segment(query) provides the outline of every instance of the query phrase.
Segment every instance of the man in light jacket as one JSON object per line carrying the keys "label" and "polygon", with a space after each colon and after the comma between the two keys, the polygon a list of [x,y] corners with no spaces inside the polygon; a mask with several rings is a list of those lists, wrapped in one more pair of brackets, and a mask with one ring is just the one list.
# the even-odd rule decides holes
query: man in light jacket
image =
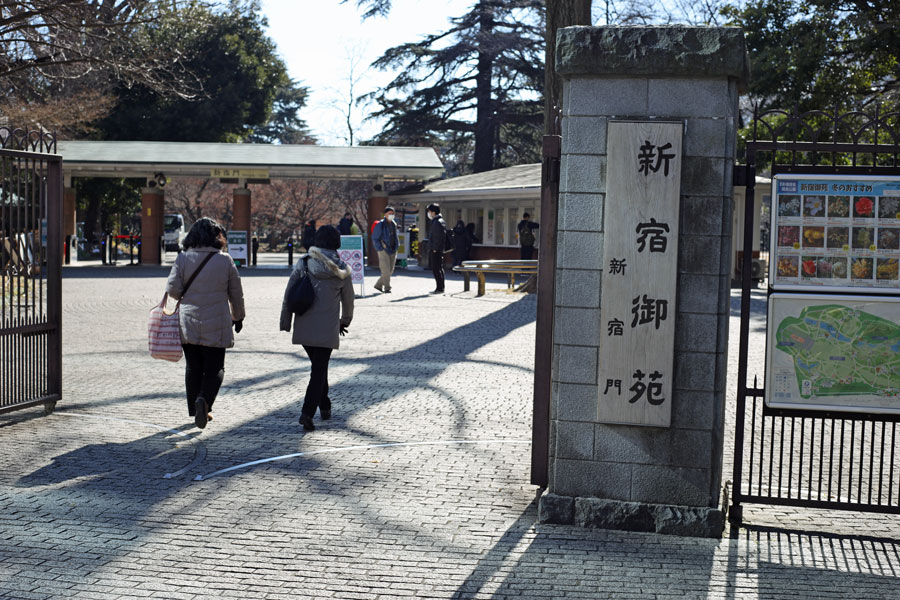
{"label": "man in light jacket", "polygon": [[377,222],[373,230],[372,237],[373,243],[378,255],[381,275],[374,285],[375,289],[384,293],[391,293],[391,286],[390,279],[394,269],[399,242],[397,227],[394,222],[395,212],[391,206],[384,208],[383,219]]}

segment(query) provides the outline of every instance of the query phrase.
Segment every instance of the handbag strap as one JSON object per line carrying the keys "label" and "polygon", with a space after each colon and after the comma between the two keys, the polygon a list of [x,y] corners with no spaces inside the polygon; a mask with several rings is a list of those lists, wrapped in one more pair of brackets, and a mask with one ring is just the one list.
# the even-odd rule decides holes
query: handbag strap
{"label": "handbag strap", "polygon": [[211,259],[214,255],[214,253],[209,253],[205,259],[203,260],[198,268],[187,281],[182,291],[181,296],[183,298],[196,277],[204,267]]}

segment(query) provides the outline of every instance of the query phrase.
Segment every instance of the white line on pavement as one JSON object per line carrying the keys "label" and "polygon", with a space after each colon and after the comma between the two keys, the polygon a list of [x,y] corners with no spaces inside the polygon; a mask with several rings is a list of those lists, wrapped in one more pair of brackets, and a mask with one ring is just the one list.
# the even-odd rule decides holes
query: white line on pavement
{"label": "white line on pavement", "polygon": [[222,469],[206,475],[197,475],[193,480],[202,481],[228,472],[261,464],[293,458],[318,454],[381,448],[412,446],[467,444],[475,445],[480,444],[530,444],[531,440],[515,440],[496,439],[492,440],[451,440],[429,441],[387,443],[380,444],[362,445],[341,447],[307,451],[262,459],[241,464]]}

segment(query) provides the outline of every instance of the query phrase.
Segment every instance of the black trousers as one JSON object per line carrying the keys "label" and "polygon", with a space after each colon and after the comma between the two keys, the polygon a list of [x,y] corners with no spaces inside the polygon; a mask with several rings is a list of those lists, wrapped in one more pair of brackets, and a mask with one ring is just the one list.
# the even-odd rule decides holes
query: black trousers
{"label": "black trousers", "polygon": [[521,246],[521,260],[531,260],[533,256],[534,246]]}
{"label": "black trousers", "polygon": [[432,251],[431,256],[431,263],[433,275],[436,283],[436,291],[444,291],[445,287],[444,266],[444,256],[443,252]]}
{"label": "black trousers", "polygon": [[189,344],[182,344],[186,362],[185,378],[188,412],[190,416],[195,416],[195,402],[198,396],[203,396],[210,411],[212,407],[224,378],[224,368],[225,348],[212,347]]}
{"label": "black trousers", "polygon": [[311,361],[311,374],[301,411],[303,415],[313,417],[317,409],[326,410],[331,410],[331,402],[328,396],[328,366],[333,349],[329,348],[308,346],[303,346]]}

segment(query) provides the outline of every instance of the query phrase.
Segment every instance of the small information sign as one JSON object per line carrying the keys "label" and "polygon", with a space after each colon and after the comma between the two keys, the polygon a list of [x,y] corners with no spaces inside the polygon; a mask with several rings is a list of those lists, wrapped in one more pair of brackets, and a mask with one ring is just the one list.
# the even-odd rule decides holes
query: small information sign
{"label": "small information sign", "polygon": [[227,168],[213,168],[210,172],[210,178],[240,179],[269,179],[269,169]]}
{"label": "small information sign", "polygon": [[896,293],[900,288],[898,265],[900,261],[900,178],[871,177],[861,176],[851,179],[844,176],[806,175],[776,175],[773,184],[771,263],[771,285],[775,290],[859,292],[864,287],[867,293]]}
{"label": "small information sign", "polygon": [[608,126],[607,185],[604,208],[603,259],[601,282],[602,295],[600,337],[598,421],[602,422],[666,427],[670,425],[674,360],[674,342],[679,221],[679,204],[683,123],[611,121]]}
{"label": "small information sign", "polygon": [[228,252],[234,261],[236,265],[241,266],[248,264],[248,231],[228,231],[227,236]]}
{"label": "small information sign", "polygon": [[351,268],[352,276],[352,283],[361,285],[361,293],[364,293],[364,270],[363,237],[358,235],[341,236],[341,245],[338,251],[340,258]]}
{"label": "small information sign", "polygon": [[900,299],[874,296],[773,293],[768,300],[766,387],[766,404],[772,407],[780,408],[900,414]]}
{"label": "small information sign", "polygon": [[408,258],[408,242],[409,236],[408,232],[398,232],[398,238],[399,242],[397,254],[396,258],[399,262],[399,260],[404,260]]}

